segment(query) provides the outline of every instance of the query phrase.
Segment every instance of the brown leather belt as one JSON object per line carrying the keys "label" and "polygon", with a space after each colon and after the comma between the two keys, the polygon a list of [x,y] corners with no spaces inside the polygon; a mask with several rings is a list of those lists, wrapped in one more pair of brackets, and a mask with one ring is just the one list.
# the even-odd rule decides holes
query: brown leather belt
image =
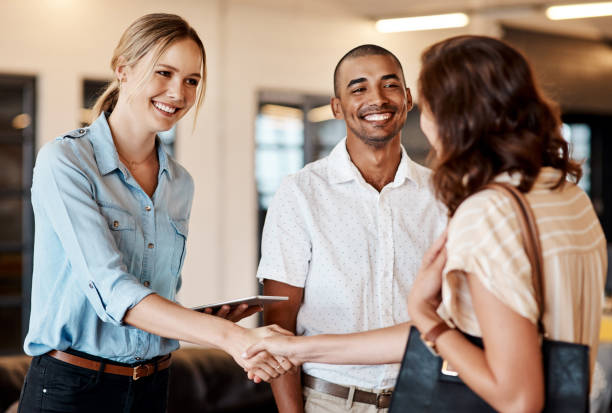
{"label": "brown leather belt", "polygon": [[[330,382],[303,373],[302,377],[302,381],[304,385],[316,391],[324,393],[341,398],[346,399],[350,396],[350,388]],[[390,404],[392,393],[390,390],[385,390],[379,393],[363,391],[355,388],[353,398],[353,402],[359,402],[374,405],[378,408],[388,408]]]}
{"label": "brown leather belt", "polygon": [[[105,364],[103,372],[113,374],[132,377],[135,380],[152,375],[157,371],[161,371],[169,367],[171,363],[171,355],[169,354],[164,357],[156,361],[143,364],[133,367],[122,366],[111,364]],[[92,370],[99,371],[102,363],[100,362],[91,360],[61,351],[55,350],[46,353],[50,356],[61,361],[80,367]]]}

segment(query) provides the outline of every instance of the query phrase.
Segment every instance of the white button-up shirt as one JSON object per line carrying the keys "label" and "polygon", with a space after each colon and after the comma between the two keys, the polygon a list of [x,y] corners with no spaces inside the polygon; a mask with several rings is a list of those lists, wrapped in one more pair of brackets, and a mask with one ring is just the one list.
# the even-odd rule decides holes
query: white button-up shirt
{"label": "white button-up shirt", "polygon": [[[307,165],[301,171],[286,178],[275,195],[268,211],[262,238],[262,255],[257,274],[258,279],[269,279],[304,288],[304,298],[297,317],[297,335],[349,333],[386,327],[409,320],[406,303],[407,294],[419,268],[423,254],[446,226],[446,210],[435,200],[430,185],[430,171],[409,159],[403,147],[401,160],[393,182],[385,186],[380,193],[366,182],[350,159],[344,138],[326,158]],[[342,385],[373,389],[393,388],[400,364],[371,366],[305,363],[302,370],[307,374]],[[373,352],[385,351],[384,347],[372,348]]]}

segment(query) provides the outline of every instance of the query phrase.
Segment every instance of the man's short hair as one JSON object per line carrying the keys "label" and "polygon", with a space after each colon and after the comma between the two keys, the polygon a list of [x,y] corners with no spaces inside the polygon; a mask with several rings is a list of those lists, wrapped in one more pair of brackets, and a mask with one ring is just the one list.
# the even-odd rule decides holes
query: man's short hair
{"label": "man's short hair", "polygon": [[402,66],[398,58],[392,53],[386,49],[380,46],[372,44],[365,44],[356,47],[347,52],[339,61],[334,70],[334,93],[336,97],[338,97],[340,88],[338,84],[338,80],[339,70],[344,61],[351,58],[364,57],[362,56],[379,55],[390,56],[397,64],[400,70],[402,80],[405,85],[405,79]]}

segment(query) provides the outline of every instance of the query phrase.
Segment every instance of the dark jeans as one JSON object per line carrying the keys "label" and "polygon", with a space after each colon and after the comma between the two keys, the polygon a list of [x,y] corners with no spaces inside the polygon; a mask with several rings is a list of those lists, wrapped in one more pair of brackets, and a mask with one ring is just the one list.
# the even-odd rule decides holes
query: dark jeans
{"label": "dark jeans", "polygon": [[131,377],[99,372],[72,365],[45,355],[33,357],[22,389],[18,412],[27,413],[34,412],[55,413],[74,412],[135,413],[139,412],[154,413],[166,413],[169,368],[134,381]]}

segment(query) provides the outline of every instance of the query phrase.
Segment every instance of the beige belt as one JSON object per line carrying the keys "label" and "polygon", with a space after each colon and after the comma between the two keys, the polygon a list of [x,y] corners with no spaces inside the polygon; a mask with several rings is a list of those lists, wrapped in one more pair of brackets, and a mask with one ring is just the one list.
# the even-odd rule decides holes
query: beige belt
{"label": "beige belt", "polygon": [[[351,388],[330,382],[303,373],[302,377],[302,381],[304,385],[316,391],[324,393],[341,398],[346,399],[349,397]],[[353,402],[359,402],[374,405],[378,408],[388,408],[390,404],[392,393],[392,391],[386,390],[379,393],[363,391],[364,390],[354,389]]]}

